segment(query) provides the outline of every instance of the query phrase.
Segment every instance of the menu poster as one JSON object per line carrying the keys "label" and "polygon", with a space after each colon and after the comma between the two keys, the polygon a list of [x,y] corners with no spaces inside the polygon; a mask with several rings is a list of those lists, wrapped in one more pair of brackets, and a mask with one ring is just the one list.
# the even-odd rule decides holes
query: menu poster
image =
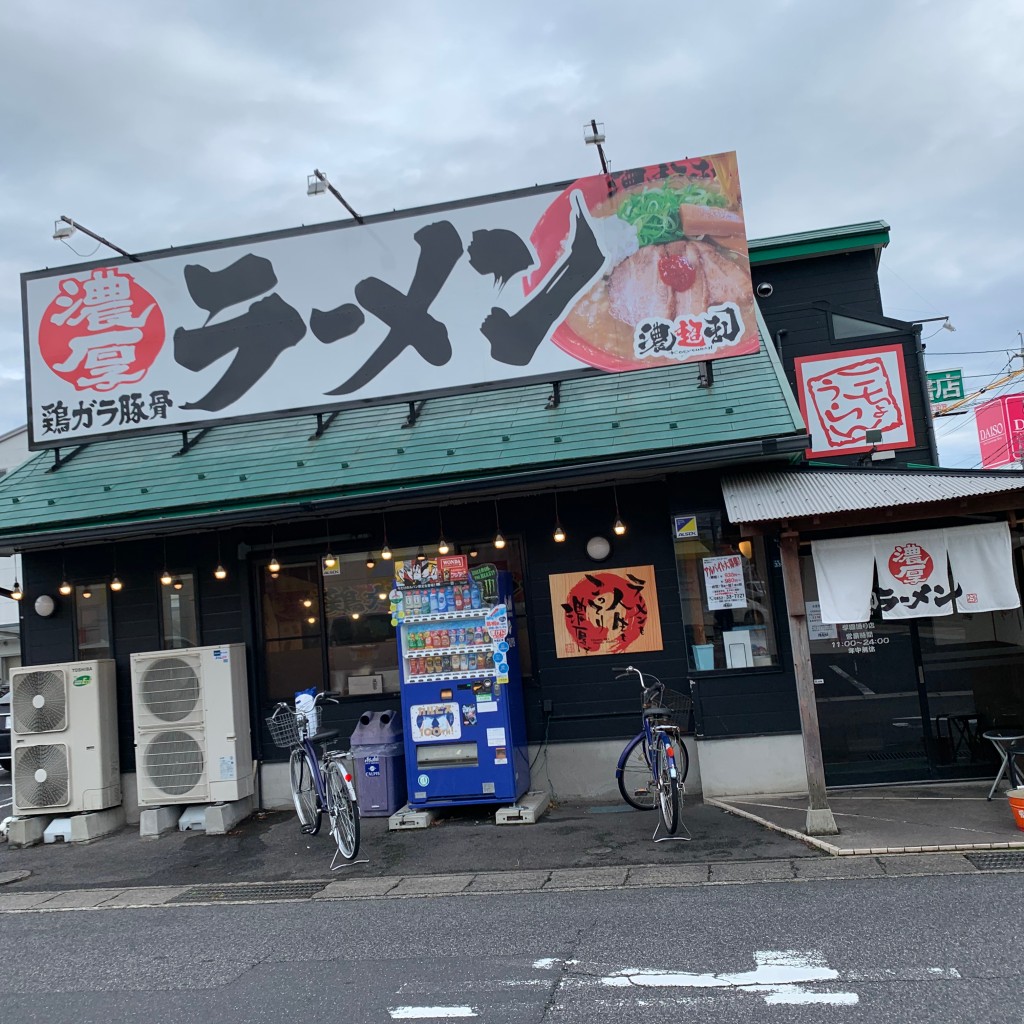
{"label": "menu poster", "polygon": [[703,558],[704,577],[709,611],[748,607],[742,557],[739,553],[733,555]]}

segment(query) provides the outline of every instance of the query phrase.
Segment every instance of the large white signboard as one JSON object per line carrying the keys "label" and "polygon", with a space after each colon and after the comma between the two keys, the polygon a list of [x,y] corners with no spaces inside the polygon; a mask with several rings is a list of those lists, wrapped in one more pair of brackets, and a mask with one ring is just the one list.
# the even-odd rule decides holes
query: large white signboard
{"label": "large white signboard", "polygon": [[734,153],[670,163],[441,207],[176,250],[23,275],[30,434],[33,448],[69,445],[145,429],[176,429],[337,408],[346,404],[408,400],[459,390],[569,377],[581,372],[632,370],[747,354],[759,347]]}

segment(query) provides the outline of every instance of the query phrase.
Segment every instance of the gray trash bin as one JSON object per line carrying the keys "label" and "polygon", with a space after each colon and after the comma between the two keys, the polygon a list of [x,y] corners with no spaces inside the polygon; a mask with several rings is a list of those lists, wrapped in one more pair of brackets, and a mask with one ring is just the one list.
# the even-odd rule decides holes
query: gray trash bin
{"label": "gray trash bin", "polygon": [[360,817],[389,816],[406,804],[407,793],[401,713],[391,709],[380,712],[367,711],[362,714],[351,737],[351,743],[358,806]]}

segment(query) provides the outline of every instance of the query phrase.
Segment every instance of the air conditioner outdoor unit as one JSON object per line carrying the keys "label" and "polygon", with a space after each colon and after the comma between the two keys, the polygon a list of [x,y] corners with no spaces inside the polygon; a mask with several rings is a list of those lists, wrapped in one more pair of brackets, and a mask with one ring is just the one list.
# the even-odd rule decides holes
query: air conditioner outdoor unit
{"label": "air conditioner outdoor unit", "polygon": [[11,724],[13,788],[13,811],[15,815],[70,814],[119,806],[121,799],[115,666],[112,659],[77,662],[11,669]]}
{"label": "air conditioner outdoor unit", "polygon": [[225,645],[132,654],[131,669],[138,794],[138,802],[141,807],[181,804],[231,802],[254,793],[245,648],[243,644]]}

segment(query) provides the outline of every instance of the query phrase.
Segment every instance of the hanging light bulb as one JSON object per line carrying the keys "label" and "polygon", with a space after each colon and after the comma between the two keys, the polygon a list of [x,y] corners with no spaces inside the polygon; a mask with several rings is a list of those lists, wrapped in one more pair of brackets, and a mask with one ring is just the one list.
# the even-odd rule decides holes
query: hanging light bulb
{"label": "hanging light bulb", "polygon": [[623,536],[626,532],[626,527],[620,516],[617,494],[617,487],[613,487],[613,491],[615,504],[615,510],[616,518],[613,527],[613,533],[618,536]]}
{"label": "hanging light bulb", "polygon": [[307,618],[307,620],[308,624],[313,625],[315,624],[317,620],[315,616],[311,616]]}
{"label": "hanging light bulb", "polygon": [[351,616],[353,620],[358,620],[360,617],[360,612],[356,611],[351,613]]}
{"label": "hanging light bulb", "polygon": [[381,558],[386,561],[393,559],[393,554],[390,548],[385,544],[381,551]]}
{"label": "hanging light bulb", "polygon": [[472,559],[476,559],[479,555],[479,551],[475,547],[468,550],[468,557]]}
{"label": "hanging light bulb", "polygon": [[13,600],[20,601],[23,599],[24,595],[21,589],[19,582],[15,579],[10,595]]}
{"label": "hanging light bulb", "polygon": [[562,543],[566,540],[566,535],[560,523],[558,508],[558,497],[555,493],[555,502],[556,524],[553,534],[553,540],[557,543]]}
{"label": "hanging light bulb", "polygon": [[63,596],[69,596],[72,592],[73,588],[67,578],[65,561],[62,553],[62,580],[58,588],[58,592]]}
{"label": "hanging light bulb", "polygon": [[217,535],[217,564],[213,574],[216,580],[224,580],[227,576],[227,571],[223,566],[221,554],[221,542],[219,532]]}
{"label": "hanging light bulb", "polygon": [[89,599],[93,596],[89,586],[83,587],[81,595],[83,599]]}
{"label": "hanging light bulb", "polygon": [[308,608],[312,607],[312,599],[306,598],[301,601],[303,607]]}
{"label": "hanging light bulb", "polygon": [[443,521],[440,508],[438,508],[439,523],[440,529],[440,536],[438,544],[438,553],[441,555],[447,555],[451,549],[444,535]]}
{"label": "hanging light bulb", "polygon": [[419,562],[422,562],[426,560],[426,556],[423,548],[421,544],[415,559]]}
{"label": "hanging light bulb", "polygon": [[119,578],[117,571],[117,551],[115,542],[112,549],[112,558],[113,566],[112,577],[109,586],[110,590],[115,593],[120,592],[123,587],[123,583]]}
{"label": "hanging light bulb", "polygon": [[376,561],[373,557],[371,553],[367,553],[366,564],[367,569],[372,569],[376,566]]}
{"label": "hanging light bulb", "polygon": [[160,579],[161,584],[168,587],[172,582],[172,577],[167,568],[167,553],[166,538],[163,538],[164,569]]}
{"label": "hanging light bulb", "polygon": [[172,586],[174,590],[179,591],[183,589],[183,582],[179,577],[173,580]]}
{"label": "hanging light bulb", "polygon": [[273,524],[271,527],[271,558],[267,568],[273,579],[281,572],[281,567],[276,557],[274,529]]}
{"label": "hanging light bulb", "polygon": [[506,541],[501,531],[498,513],[497,499],[494,503],[495,508],[496,534],[493,543],[496,549],[503,549],[506,545]]}
{"label": "hanging light bulb", "polygon": [[323,559],[323,568],[330,570],[336,568],[338,561],[336,557],[331,551],[331,537],[329,520],[325,520],[325,524],[327,536],[327,549]]}
{"label": "hanging light bulb", "polygon": [[388,593],[385,591],[379,591],[377,595],[379,600],[384,601],[388,599]]}

